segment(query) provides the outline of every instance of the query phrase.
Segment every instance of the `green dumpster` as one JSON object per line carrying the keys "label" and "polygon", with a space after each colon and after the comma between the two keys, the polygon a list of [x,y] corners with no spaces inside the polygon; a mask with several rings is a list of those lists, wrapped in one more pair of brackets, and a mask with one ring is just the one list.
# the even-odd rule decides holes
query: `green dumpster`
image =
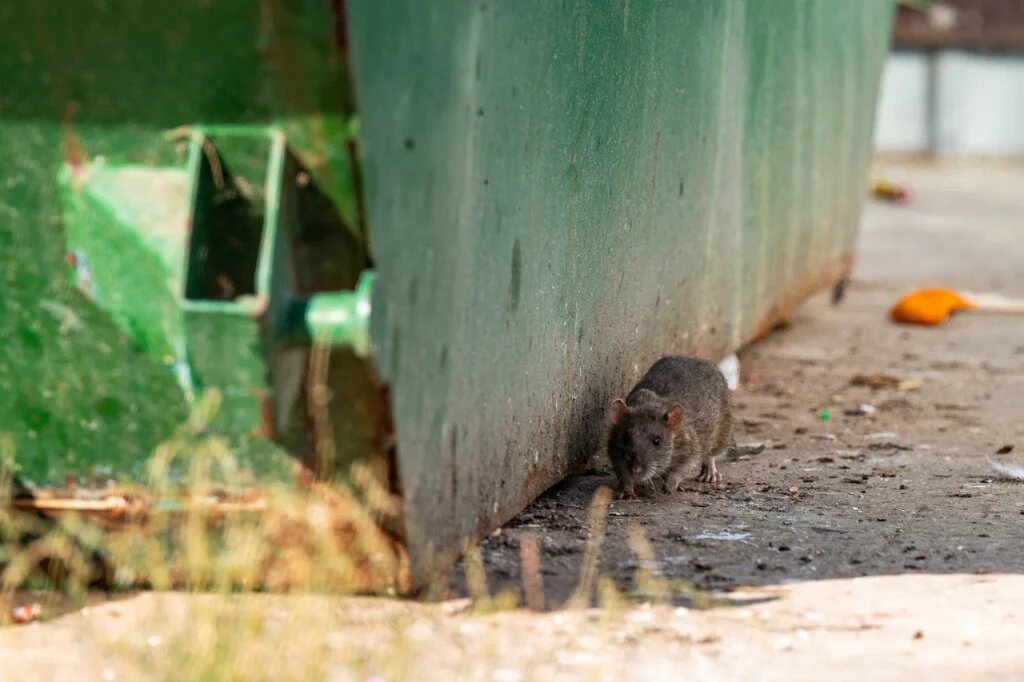
{"label": "green dumpster", "polygon": [[404,504],[403,534],[418,581],[449,560],[465,540],[493,529],[599,449],[608,404],[659,354],[689,353],[718,358],[758,335],[810,294],[841,279],[850,269],[869,157],[876,97],[893,11],[892,0],[756,2],[397,2],[215,3],[191,0],[166,6],[134,0],[64,4],[48,0],[0,6],[7,62],[0,69],[0,136],[6,173],[0,193],[0,340],[0,431],[11,444],[25,500],[59,500],[75,490],[146,484],[146,460],[209,388],[223,396],[213,427],[231,436],[235,455],[254,486],[291,477],[296,460],[326,479],[344,480],[352,462],[368,462]]}

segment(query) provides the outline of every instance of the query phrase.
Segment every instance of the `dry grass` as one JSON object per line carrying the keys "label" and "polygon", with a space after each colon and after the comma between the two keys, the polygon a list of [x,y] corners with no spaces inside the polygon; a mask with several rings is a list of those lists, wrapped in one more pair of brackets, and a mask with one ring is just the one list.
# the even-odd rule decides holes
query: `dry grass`
{"label": "dry grass", "polygon": [[[114,589],[134,589],[141,584],[156,592],[174,589],[194,595],[189,600],[156,600],[136,630],[111,639],[106,632],[86,634],[119,663],[120,679],[189,680],[289,680],[358,679],[371,674],[390,680],[419,679],[416,648],[407,634],[416,621],[397,608],[385,623],[376,622],[377,640],[339,648],[330,633],[359,614],[332,609],[330,598],[367,591],[396,595],[409,581],[409,568],[404,550],[376,523],[383,515],[396,513],[396,504],[367,470],[353,469],[351,485],[310,483],[263,489],[258,500],[245,496],[246,476],[239,469],[225,440],[207,429],[219,404],[213,393],[200,402],[190,419],[170,441],[157,448],[149,464],[148,491],[157,499],[180,501],[180,507],[161,513],[137,513],[128,524],[106,529],[72,516],[48,523],[13,512],[8,500],[0,500],[0,578],[8,612],[18,590],[35,587],[45,602],[84,605],[89,586],[104,575],[99,565],[111,567]],[[667,601],[674,593],[700,597],[692,588],[662,580],[643,567],[653,562],[649,545],[638,530],[630,540],[639,560],[636,595],[626,596],[598,572],[610,491],[601,488],[591,505],[586,556],[572,608],[589,608],[596,598],[610,624],[628,604],[642,598]],[[519,591],[491,594],[478,546],[467,543],[463,563],[471,598],[470,613],[492,614],[518,608],[523,600]],[[522,555],[526,605],[535,611],[545,608],[538,543],[525,542]],[[14,460],[9,441],[0,441],[0,490],[8,490]],[[224,501],[237,510],[223,513]]]}

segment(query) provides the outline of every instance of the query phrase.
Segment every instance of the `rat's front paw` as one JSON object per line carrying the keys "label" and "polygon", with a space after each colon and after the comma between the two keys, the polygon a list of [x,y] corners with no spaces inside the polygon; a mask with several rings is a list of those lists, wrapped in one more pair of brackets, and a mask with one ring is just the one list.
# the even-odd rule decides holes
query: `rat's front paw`
{"label": "rat's front paw", "polygon": [[722,478],[713,462],[709,464],[702,464],[700,471],[696,479],[698,481],[708,483],[721,483]]}
{"label": "rat's front paw", "polygon": [[665,493],[670,494],[674,493],[682,489],[682,482],[681,478],[675,477],[666,478],[662,488]]}
{"label": "rat's front paw", "polygon": [[617,493],[616,498],[621,500],[632,499],[636,499],[637,497],[633,488],[631,487],[622,489]]}

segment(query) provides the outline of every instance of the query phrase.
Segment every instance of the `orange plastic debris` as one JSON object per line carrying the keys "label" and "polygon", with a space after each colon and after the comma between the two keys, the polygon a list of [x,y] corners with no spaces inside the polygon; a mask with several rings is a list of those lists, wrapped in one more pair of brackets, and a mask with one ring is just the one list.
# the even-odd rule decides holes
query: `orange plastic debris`
{"label": "orange plastic debris", "polygon": [[903,297],[892,309],[890,315],[896,322],[933,326],[943,324],[953,312],[975,308],[976,304],[959,293],[948,289],[935,288],[915,291]]}
{"label": "orange plastic debris", "polygon": [[899,203],[906,203],[910,198],[910,190],[904,185],[880,180],[875,182],[872,188],[872,192],[876,197]]}

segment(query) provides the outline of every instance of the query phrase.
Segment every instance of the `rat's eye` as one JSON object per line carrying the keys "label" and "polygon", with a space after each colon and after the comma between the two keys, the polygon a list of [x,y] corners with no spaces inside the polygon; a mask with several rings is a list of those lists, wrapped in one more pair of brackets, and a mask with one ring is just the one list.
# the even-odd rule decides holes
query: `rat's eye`
{"label": "rat's eye", "polygon": [[654,437],[653,437],[651,441],[654,446],[660,446],[660,445],[662,441],[660,437],[656,436]]}

